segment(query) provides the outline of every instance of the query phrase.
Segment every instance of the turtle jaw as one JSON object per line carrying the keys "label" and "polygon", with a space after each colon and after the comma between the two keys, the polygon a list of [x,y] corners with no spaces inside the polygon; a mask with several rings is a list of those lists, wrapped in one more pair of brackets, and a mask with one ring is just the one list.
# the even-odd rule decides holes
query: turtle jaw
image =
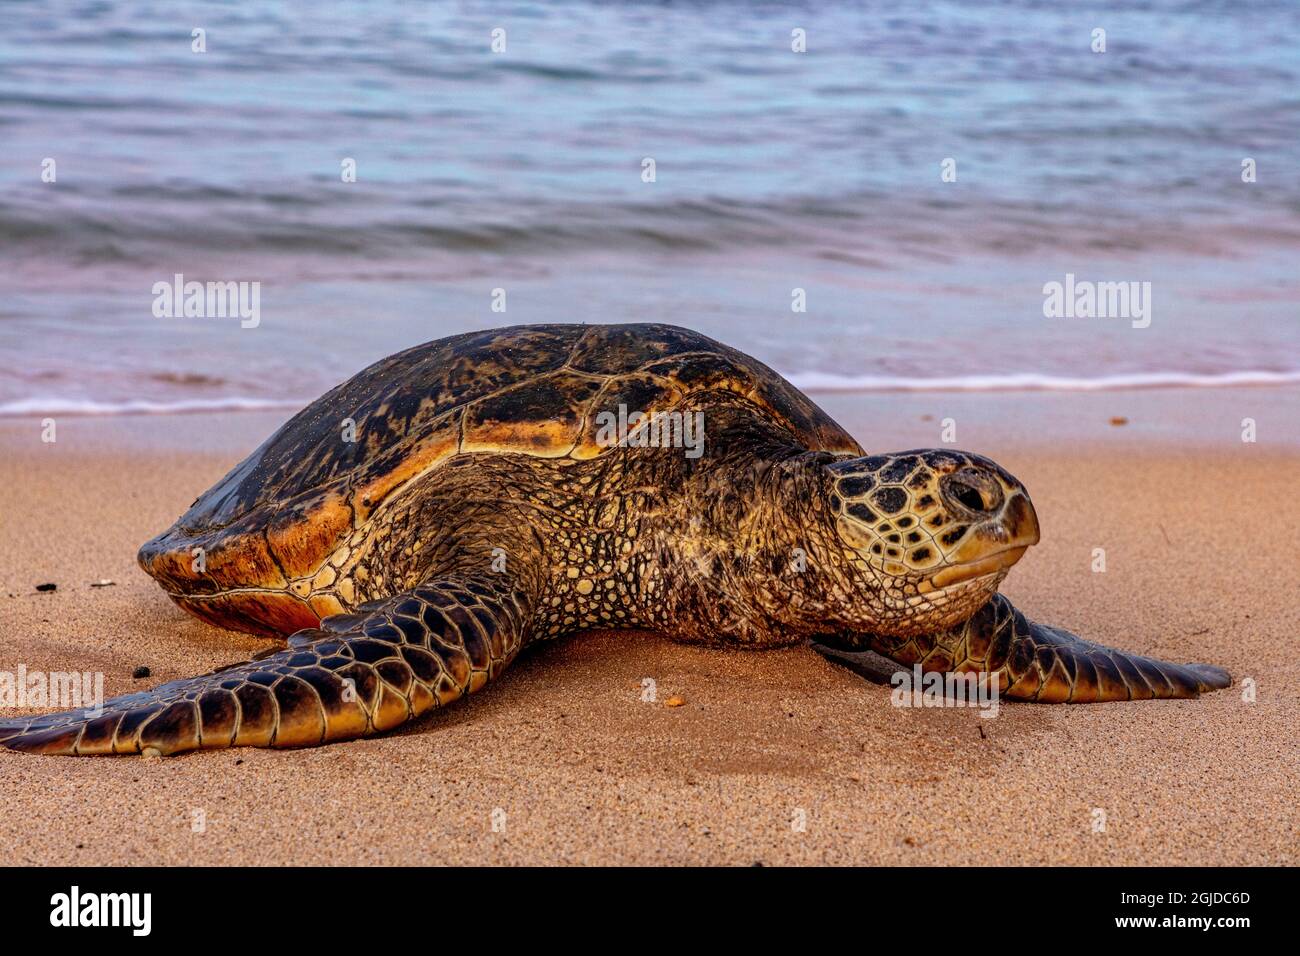
{"label": "turtle jaw", "polygon": [[919,585],[920,593],[940,591],[960,583],[974,579],[1003,574],[1023,556],[1029,545],[1022,545],[999,552],[977,560],[945,567]]}
{"label": "turtle jaw", "polygon": [[1021,491],[1008,497],[997,515],[976,526],[946,564],[930,575],[920,586],[921,593],[939,590],[967,581],[992,575],[1004,575],[1041,538],[1036,512],[1029,498]]}

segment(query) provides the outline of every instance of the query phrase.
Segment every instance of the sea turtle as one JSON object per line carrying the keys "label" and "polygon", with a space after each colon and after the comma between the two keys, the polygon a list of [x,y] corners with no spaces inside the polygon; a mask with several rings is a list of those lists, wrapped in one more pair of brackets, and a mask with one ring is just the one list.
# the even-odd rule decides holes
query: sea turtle
{"label": "sea turtle", "polygon": [[0,721],[0,746],[47,754],[172,753],[199,748],[308,746],[386,731],[487,685],[530,643],[589,628],[644,628],[692,643],[763,649],[814,640],[833,649],[867,649],[926,671],[985,672],[1005,698],[1047,703],[1186,697],[1230,685],[1230,675],[1214,666],[1169,664],[1112,650],[1029,621],[996,591],[1008,570],[1039,537],[1037,517],[1023,484],[986,457],[948,449],[867,455],[853,438],[781,376],[752,358],[692,331],[663,324],[522,326],[458,335],[421,345],[377,362],[303,409],[139,552],[138,561],[180,607],[213,624],[289,640],[248,662],[108,700],[101,713],[78,711]]}

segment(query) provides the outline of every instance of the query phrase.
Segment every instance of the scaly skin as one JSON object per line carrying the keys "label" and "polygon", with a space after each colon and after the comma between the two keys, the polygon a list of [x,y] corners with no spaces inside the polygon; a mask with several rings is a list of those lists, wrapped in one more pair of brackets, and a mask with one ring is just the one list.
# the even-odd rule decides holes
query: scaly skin
{"label": "scaly skin", "polygon": [[[197,503],[180,523],[142,548],[141,561],[183,608],[217,623],[288,639],[288,646],[246,663],[110,700],[103,714],[65,713],[0,721],[0,747],[47,754],[159,753],[234,746],[307,746],[384,731],[486,685],[529,643],[595,627],[657,630],[683,642],[763,648],[818,641],[845,648],[871,648],[906,666],[995,673],[1003,694],[1014,699],[1069,703],[1191,696],[1230,684],[1226,672],[1208,665],[1170,665],[1086,643],[1062,631],[1031,624],[995,591],[1008,570],[1038,538],[1037,517],[1022,484],[987,458],[945,449],[862,457],[855,442],[777,376],[762,387],[726,378],[749,359],[721,348],[700,358],[644,357],[637,334],[691,350],[701,339],[663,326],[580,331],[547,329],[497,332],[506,344],[551,336],[563,353],[545,366],[561,383],[501,405],[516,387],[503,370],[478,405],[452,406],[424,425],[418,393],[369,401],[391,441],[422,467],[371,441],[365,454],[328,445],[335,414],[351,414],[373,385],[373,368],[316,402]],[[694,459],[677,447],[586,447],[579,441],[600,401],[583,406],[573,395],[598,389],[621,397],[622,378],[570,368],[594,337],[630,352],[627,362],[683,375],[678,401],[659,410],[704,415],[707,453]],[[332,484],[293,484],[292,457],[300,447]],[[572,430],[556,436],[544,409],[564,400]],[[411,382],[399,355],[376,366],[387,379]],[[462,337],[426,347],[455,361]],[[194,542],[210,551],[207,569],[190,568]],[[613,359],[596,349],[592,368]],[[392,423],[394,403],[407,417]]]}
{"label": "scaly skin", "polygon": [[141,753],[161,756],[196,749],[222,749],[234,746],[305,747],[386,731],[483,687],[512,661],[520,649],[527,612],[526,599],[499,576],[456,575],[447,577],[361,609],[357,614],[331,617],[320,629],[302,630],[290,638],[287,648],[248,662],[107,701],[103,713],[88,718],[80,710],[0,723],[0,745],[31,753],[84,755]]}

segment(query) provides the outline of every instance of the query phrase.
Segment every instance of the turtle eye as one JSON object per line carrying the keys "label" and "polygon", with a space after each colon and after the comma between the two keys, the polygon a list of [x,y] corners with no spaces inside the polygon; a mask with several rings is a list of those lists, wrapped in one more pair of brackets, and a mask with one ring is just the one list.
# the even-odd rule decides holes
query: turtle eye
{"label": "turtle eye", "polygon": [[975,515],[985,515],[993,513],[1001,506],[1003,499],[1000,489],[984,476],[968,471],[958,475],[946,476],[941,480],[941,491],[946,500]]}
{"label": "turtle eye", "polygon": [[978,490],[960,481],[956,480],[950,483],[949,491],[954,498],[971,510],[979,512],[987,509],[984,500]]}

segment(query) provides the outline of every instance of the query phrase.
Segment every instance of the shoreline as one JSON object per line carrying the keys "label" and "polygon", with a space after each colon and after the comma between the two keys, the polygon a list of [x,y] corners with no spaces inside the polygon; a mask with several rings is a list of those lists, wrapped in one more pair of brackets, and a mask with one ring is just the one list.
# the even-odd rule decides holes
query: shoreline
{"label": "shoreline", "polygon": [[[1014,374],[999,378],[995,376],[953,377],[945,379],[864,378],[858,379],[821,372],[790,373],[783,376],[813,400],[834,395],[846,401],[909,396],[973,396],[1030,400],[1039,395],[1057,396],[1178,391],[1275,389],[1300,386],[1300,371],[1255,370],[1217,373],[1128,373],[1106,378],[1065,378],[1047,375]],[[296,400],[246,396],[224,396],[211,398],[189,397],[167,401],[135,400],[113,403],[96,400],[47,397],[0,403],[0,422],[60,415],[83,418],[114,418],[165,415],[263,413],[291,412],[309,405],[314,398]]]}
{"label": "shoreline", "polygon": [[[1300,450],[1300,384],[1193,388],[1149,388],[1085,391],[1007,391],[809,392],[809,396],[872,451],[947,445],[991,455],[985,448],[1020,448],[1050,451],[1064,443],[1116,444],[1128,450],[1143,443],[1164,447],[1230,450],[1237,446]],[[243,457],[305,405],[285,403],[273,409],[264,408],[119,414],[78,414],[62,413],[0,416],[0,445],[16,448],[39,440],[43,419],[51,418],[75,434],[75,443],[93,449],[126,445],[140,449],[208,451]],[[1255,420],[1256,442],[1242,442],[1244,419]],[[953,419],[956,441],[945,441],[944,419]]]}

